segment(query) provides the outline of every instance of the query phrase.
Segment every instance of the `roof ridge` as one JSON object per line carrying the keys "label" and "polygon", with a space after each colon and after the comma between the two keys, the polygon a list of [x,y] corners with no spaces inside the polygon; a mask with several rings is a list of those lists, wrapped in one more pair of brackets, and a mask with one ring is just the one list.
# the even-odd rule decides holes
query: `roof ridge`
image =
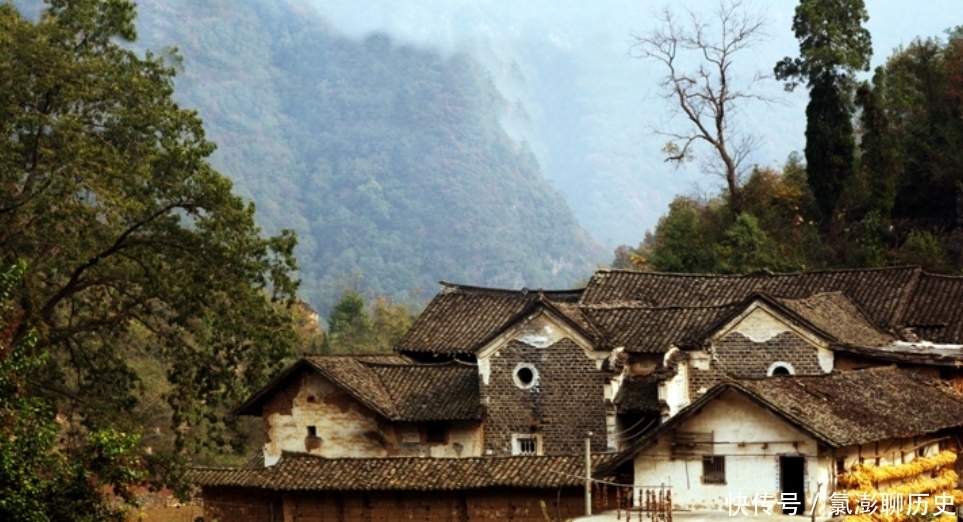
{"label": "roof ridge", "polygon": [[525,287],[518,289],[491,287],[454,283],[446,281],[438,281],[443,289],[438,293],[443,294],[458,292],[482,294],[507,294],[519,296],[536,296],[540,293],[550,295],[565,294],[580,295],[586,288],[568,289],[555,289],[531,288]]}
{"label": "roof ridge", "polygon": [[625,269],[599,269],[595,273],[618,274],[632,274],[679,277],[700,277],[734,279],[755,276],[795,276],[811,274],[819,274],[849,272],[867,272],[896,271],[910,269],[919,269],[919,265],[898,265],[900,266],[855,268],[824,269],[800,271],[794,272],[781,272],[759,271],[742,274],[723,274],[701,273],[667,272],[644,271]]}
{"label": "roof ridge", "polygon": [[659,311],[666,310],[703,310],[727,308],[733,306],[743,303],[746,299],[740,299],[717,305],[693,306],[645,306],[641,300],[631,301],[632,302],[624,301],[618,303],[602,302],[583,304],[578,305],[580,309],[597,310],[620,309],[645,310]]}

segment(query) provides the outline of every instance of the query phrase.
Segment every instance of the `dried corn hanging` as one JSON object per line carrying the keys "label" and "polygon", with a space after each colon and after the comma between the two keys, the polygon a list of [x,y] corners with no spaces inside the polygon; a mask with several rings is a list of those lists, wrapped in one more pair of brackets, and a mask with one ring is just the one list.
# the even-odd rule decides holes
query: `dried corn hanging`
{"label": "dried corn hanging", "polygon": [[850,471],[839,476],[839,484],[844,487],[851,488],[867,489],[872,483],[903,479],[919,475],[926,472],[952,465],[957,459],[957,454],[949,449],[931,457],[919,457],[908,463],[888,466],[875,466],[860,464],[854,465]]}

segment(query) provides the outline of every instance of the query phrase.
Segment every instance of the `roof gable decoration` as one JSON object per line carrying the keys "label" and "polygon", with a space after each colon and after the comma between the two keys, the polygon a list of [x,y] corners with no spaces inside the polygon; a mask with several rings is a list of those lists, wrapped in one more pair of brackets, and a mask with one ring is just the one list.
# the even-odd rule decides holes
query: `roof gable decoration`
{"label": "roof gable decoration", "polygon": [[733,333],[739,333],[757,343],[765,342],[787,331],[798,335],[816,347],[827,348],[833,339],[831,335],[786,309],[773,299],[763,294],[755,294],[747,300],[746,304],[738,311],[720,319],[716,324],[712,325],[702,334],[703,338],[712,341],[717,341]]}
{"label": "roof gable decoration", "polygon": [[834,336],[776,300],[764,294],[755,294],[747,300],[746,306],[742,310],[720,320],[703,334],[704,338],[712,342],[720,340],[733,333],[739,333],[757,343],[765,342],[785,332],[791,332],[810,344],[817,350],[817,357],[821,370],[827,373],[834,369],[834,353],[830,348],[831,343],[835,340]]}
{"label": "roof gable decoration", "polygon": [[[529,315],[540,306],[548,306],[559,310],[561,306],[567,310],[573,308],[582,290],[562,291],[489,289],[443,283],[443,289],[428,305],[402,339],[395,346],[395,351],[403,353],[466,354],[473,355],[523,318]],[[568,318],[574,327],[578,327],[577,318]]]}
{"label": "roof gable decoration", "polygon": [[576,325],[549,303],[541,302],[526,316],[510,325],[485,343],[476,353],[478,368],[484,384],[488,386],[490,378],[490,359],[511,342],[518,341],[538,349],[546,349],[563,339],[568,338],[584,350],[586,357],[595,361],[599,370],[608,356],[610,352],[596,350],[591,340],[582,333],[582,329]]}

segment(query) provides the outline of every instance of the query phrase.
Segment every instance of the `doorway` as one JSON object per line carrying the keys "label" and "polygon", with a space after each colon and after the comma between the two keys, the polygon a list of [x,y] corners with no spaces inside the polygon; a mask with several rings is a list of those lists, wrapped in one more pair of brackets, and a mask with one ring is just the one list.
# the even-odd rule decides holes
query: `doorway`
{"label": "doorway", "polygon": [[795,493],[795,497],[798,502],[796,505],[783,504],[783,514],[790,515],[800,515],[804,513],[805,509],[804,475],[805,471],[805,458],[801,456],[780,456],[780,480],[781,492],[791,494]]}

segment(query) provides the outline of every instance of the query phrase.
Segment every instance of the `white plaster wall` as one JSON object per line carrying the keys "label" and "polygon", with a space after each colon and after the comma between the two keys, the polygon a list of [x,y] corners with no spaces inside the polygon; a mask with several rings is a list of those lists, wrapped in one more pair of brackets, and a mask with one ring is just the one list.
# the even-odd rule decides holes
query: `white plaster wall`
{"label": "white plaster wall", "polygon": [[671,379],[663,381],[659,383],[659,400],[665,402],[669,409],[669,416],[673,416],[680,410],[690,403],[689,391],[688,364],[685,360],[677,364],[677,372]]}
{"label": "white plaster wall", "polygon": [[[306,373],[278,392],[265,404],[264,417],[266,433],[264,448],[265,465],[270,466],[277,462],[283,451],[308,453],[329,458],[355,458],[409,455],[447,457],[481,456],[483,431],[479,422],[469,421],[452,423],[447,444],[425,444],[417,424],[397,424],[388,422],[316,373]],[[317,440],[308,439],[308,426],[316,426]]]}
{"label": "white plaster wall", "polygon": [[709,403],[694,417],[682,422],[677,430],[685,432],[713,432],[713,454],[726,456],[726,485],[702,484],[702,456],[698,455],[685,459],[672,457],[670,442],[671,434],[664,435],[657,443],[643,451],[635,460],[635,486],[650,487],[664,484],[672,486],[673,504],[678,509],[701,510],[724,510],[728,508],[728,496],[740,494],[750,498],[758,494],[769,494],[778,499],[780,483],[778,465],[780,455],[804,456],[806,460],[806,474],[807,510],[816,487],[815,472],[818,468],[816,442],[781,419],[735,392],[729,390],[716,400]]}
{"label": "white plaster wall", "polygon": [[540,314],[532,320],[525,324],[523,328],[514,336],[514,339],[537,348],[545,348],[566,337],[565,332],[558,328],[553,321]]}
{"label": "white plaster wall", "polygon": [[758,306],[752,310],[729,330],[725,333],[740,333],[757,343],[764,342],[784,332],[792,330],[784,322],[767,310]]}

